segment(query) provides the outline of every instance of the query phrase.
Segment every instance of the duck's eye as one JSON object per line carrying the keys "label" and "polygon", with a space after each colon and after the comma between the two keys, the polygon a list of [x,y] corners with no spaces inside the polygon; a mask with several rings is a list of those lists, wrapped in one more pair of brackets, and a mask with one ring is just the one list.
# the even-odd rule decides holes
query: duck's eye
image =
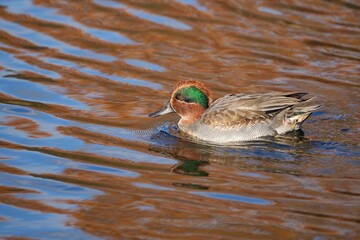
{"label": "duck's eye", "polygon": [[175,98],[181,101],[187,102],[188,103],[192,102],[192,100],[184,95],[182,94],[176,94]]}

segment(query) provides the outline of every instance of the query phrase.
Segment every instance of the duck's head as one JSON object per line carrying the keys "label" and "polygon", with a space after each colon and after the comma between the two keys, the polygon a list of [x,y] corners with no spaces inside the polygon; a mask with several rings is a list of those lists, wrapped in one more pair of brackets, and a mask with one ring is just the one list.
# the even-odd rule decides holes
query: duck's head
{"label": "duck's head", "polygon": [[189,80],[190,81],[182,81],[177,84],[174,89],[171,93],[170,98],[166,105],[160,110],[150,114],[149,117],[154,117],[170,113],[175,112],[181,116],[179,123],[179,125],[191,124],[191,123],[195,122],[210,105],[212,101],[211,95],[209,91],[201,82]]}

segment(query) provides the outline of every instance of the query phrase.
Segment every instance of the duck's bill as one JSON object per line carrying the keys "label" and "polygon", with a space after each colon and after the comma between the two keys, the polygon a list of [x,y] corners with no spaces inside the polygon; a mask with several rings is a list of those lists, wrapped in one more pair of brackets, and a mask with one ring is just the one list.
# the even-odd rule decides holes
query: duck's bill
{"label": "duck's bill", "polygon": [[155,117],[171,113],[175,112],[174,111],[170,105],[170,102],[168,102],[163,108],[157,111],[150,114],[149,113],[149,117]]}

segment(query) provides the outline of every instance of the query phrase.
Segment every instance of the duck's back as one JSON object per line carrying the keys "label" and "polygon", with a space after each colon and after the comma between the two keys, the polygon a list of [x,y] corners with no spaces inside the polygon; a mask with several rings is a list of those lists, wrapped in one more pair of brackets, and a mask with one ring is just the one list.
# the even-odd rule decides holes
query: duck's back
{"label": "duck's back", "polygon": [[222,143],[227,143],[251,140],[266,136],[271,136],[298,129],[303,121],[315,110],[320,106],[316,105],[311,105],[311,99],[304,100],[302,97],[307,93],[270,93],[266,94],[230,94],[216,100],[211,105],[195,123],[179,127],[184,131],[202,140],[211,142]]}

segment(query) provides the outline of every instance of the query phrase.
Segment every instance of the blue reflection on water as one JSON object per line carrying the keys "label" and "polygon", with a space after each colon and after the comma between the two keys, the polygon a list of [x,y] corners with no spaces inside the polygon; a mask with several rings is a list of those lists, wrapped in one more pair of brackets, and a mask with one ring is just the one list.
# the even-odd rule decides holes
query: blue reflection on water
{"label": "blue reflection on water", "polygon": [[71,121],[66,120],[56,117],[53,115],[32,109],[28,107],[10,105],[4,104],[0,104],[0,118],[3,119],[8,116],[12,116],[30,118],[34,121],[39,124],[40,129],[47,132],[51,134],[56,134],[56,127],[59,126],[65,126],[70,125]]}
{"label": "blue reflection on water", "polygon": [[116,2],[108,0],[94,0],[93,2],[99,5],[107,7],[116,8],[123,8],[124,6],[123,4]]}
{"label": "blue reflection on water", "polygon": [[76,151],[80,150],[86,153],[92,153],[100,156],[111,157],[119,159],[126,159],[135,162],[144,162],[158,164],[174,164],[177,162],[174,160],[169,158],[154,156],[150,154],[145,153],[136,151],[121,147],[107,146],[102,145],[98,144],[86,144],[81,140],[70,136],[66,136],[59,133],[50,137],[34,138],[28,137],[26,133],[19,131],[12,127],[2,126],[0,130],[2,136],[2,140],[15,144],[24,145],[30,147],[48,147],[66,150],[71,151]]}
{"label": "blue reflection on water", "polygon": [[170,191],[174,191],[174,189],[168,187],[164,187],[153,184],[139,183],[134,183],[133,185],[137,187],[142,188],[157,190]]}
{"label": "blue reflection on water", "polygon": [[[61,78],[59,74],[52,71],[42,69],[36,66],[34,66],[16,58],[15,58],[8,53],[5,52],[0,50],[0,60],[1,66],[9,70],[20,71],[28,71],[48,77],[54,79],[56,79]],[[5,75],[3,71],[1,71],[1,76]]]}
{"label": "blue reflection on water", "polygon": [[96,144],[85,144],[87,145],[83,145],[81,150],[84,152],[92,153],[104,156],[129,160],[135,162],[143,162],[155,164],[162,164],[171,165],[176,163],[178,162],[174,160],[169,158],[156,156],[149,154],[133,150],[127,149],[128,148],[116,147],[107,146]]}
{"label": "blue reflection on water", "polygon": [[270,14],[279,16],[283,15],[282,12],[279,11],[268,7],[265,7],[261,6],[263,7],[258,7],[258,9],[261,13],[262,12]]}
{"label": "blue reflection on water", "polygon": [[[136,133],[136,131],[129,130],[124,128],[104,126],[93,124],[80,123],[75,121],[66,120],[52,115],[26,107],[9,105],[5,104],[0,104],[0,119],[4,119],[8,116],[13,116],[18,117],[29,118],[38,124],[41,131],[44,131],[54,136],[58,135],[63,136],[56,129],[57,127],[62,126],[73,126],[81,128],[86,130],[111,136],[127,140],[128,141],[140,141],[139,137]],[[0,130],[5,128],[5,126],[0,126]]]}
{"label": "blue reflection on water", "polygon": [[168,17],[166,17],[154,14],[131,8],[122,4],[113,2],[111,1],[105,1],[95,0],[94,2],[99,5],[101,5],[107,7],[117,8],[121,8],[134,15],[139,18],[158,24],[173,28],[174,28],[182,30],[191,30],[191,26],[188,25],[181,22]]}
{"label": "blue reflection on water", "polygon": [[206,12],[208,12],[206,8],[202,6],[195,0],[177,0],[177,1],[187,5],[190,5],[196,8],[201,11]]}
{"label": "blue reflection on water", "polygon": [[164,69],[162,66],[149,62],[141,60],[135,59],[125,59],[124,61],[128,64],[133,66],[138,67],[149,70],[162,72],[165,71],[165,67]]}
{"label": "blue reflection on water", "polygon": [[86,74],[103,78],[118,82],[130,84],[132,85],[145,87],[150,88],[155,90],[159,90],[163,87],[159,84],[150,82],[143,80],[128,78],[121,77],[116,75],[112,75],[106,74],[98,70],[84,67],[81,67],[74,63],[67,61],[58,59],[50,58],[43,58],[43,60],[49,63],[62,66],[71,68],[83,73]]}
{"label": "blue reflection on water", "polygon": [[72,62],[60,59],[44,57],[42,58],[45,62],[50,63],[55,65],[59,65],[65,67],[72,68],[76,69],[74,68],[79,68],[77,64]]}
{"label": "blue reflection on water", "polygon": [[7,11],[17,14],[24,14],[32,16],[32,17],[47,21],[55,22],[61,24],[66,24],[72,27],[78,28],[87,33],[99,39],[115,43],[130,44],[134,43],[133,41],[117,33],[110,31],[93,28],[88,27],[81,24],[75,21],[71,18],[67,16],[57,15],[56,10],[48,7],[44,7],[38,6],[33,5],[31,1],[27,0],[14,0],[8,1],[0,2],[0,5],[7,7]]}
{"label": "blue reflection on water", "polygon": [[190,26],[173,19],[166,17],[153,14],[138,10],[132,9],[127,9],[127,11],[136,16],[143,19],[162,25],[169,27],[178,29],[183,30],[191,30],[191,28]]}
{"label": "blue reflection on water", "polygon": [[58,49],[61,52],[79,57],[83,57],[92,59],[96,59],[107,62],[115,61],[115,58],[109,55],[99,54],[89,50],[85,50],[75,47],[74,47],[48,36],[17,24],[0,19],[0,29],[1,29],[15,36],[29,41],[38,46],[46,47],[54,49]]}
{"label": "blue reflection on water", "polygon": [[[43,198],[47,197],[57,199],[63,199],[82,200],[89,199],[95,195],[102,193],[97,190],[80,186],[53,180],[40,178],[35,177],[26,175],[14,175],[3,172],[0,176],[1,183],[5,185],[10,187],[21,188],[35,191],[37,195],[41,194]],[[28,195],[28,193],[21,193],[21,195]],[[18,193],[14,195],[19,195]],[[31,161],[31,159],[28,160]]]}
{"label": "blue reflection on water", "polygon": [[238,172],[237,175],[245,176],[248,177],[257,178],[264,179],[268,179],[269,177],[263,174],[256,173],[252,172]]}
{"label": "blue reflection on water", "polygon": [[[76,109],[84,110],[88,107],[83,103],[67,97],[50,90],[43,85],[31,82],[28,82],[11,78],[2,78],[1,80],[0,91],[6,94],[15,98],[24,100],[33,101],[37,101],[39,102],[53,104],[70,107]],[[0,76],[1,78],[1,71]]]}
{"label": "blue reflection on water", "polygon": [[[30,147],[49,147],[61,149],[69,151],[75,151],[80,150],[87,153],[93,153],[101,156],[112,157],[120,159],[126,159],[135,162],[146,162],[158,164],[174,164],[177,162],[171,158],[153,156],[153,155],[124,148],[115,146],[106,146],[98,144],[86,144],[83,140],[65,135],[56,130],[58,126],[77,126],[88,130],[92,129],[96,132],[106,132],[105,134],[112,132],[116,132],[115,136],[130,140],[128,139],[135,140],[135,133],[126,129],[101,127],[96,125],[77,123],[60,119],[48,114],[32,110],[23,114],[22,111],[18,112],[19,111],[12,112],[13,107],[9,108],[6,104],[0,104],[0,118],[5,120],[7,116],[28,116],[40,126],[46,126],[46,132],[52,135],[50,137],[34,138],[28,136],[26,132],[20,131],[11,126],[0,126],[0,131],[2,140],[16,144],[23,145]],[[23,108],[18,106],[15,108]]]}
{"label": "blue reflection on water", "polygon": [[160,84],[152,83],[147,81],[136,79],[125,78],[115,75],[109,75],[95,69],[85,68],[81,68],[81,70],[80,71],[87,74],[105,78],[108,79],[118,82],[126,83],[137,86],[147,87],[155,90],[159,90],[161,89],[161,85]]}
{"label": "blue reflection on water", "polygon": [[61,214],[41,212],[20,208],[0,203],[0,216],[6,219],[1,222],[0,233],[0,237],[20,237],[42,239],[62,239],[66,238],[71,239],[98,239],[82,231],[75,227],[69,226],[69,217]]}
{"label": "blue reflection on water", "polygon": [[4,162],[9,166],[15,167],[18,169],[35,174],[49,173],[52,174],[61,174],[66,169],[78,169],[92,171],[100,173],[107,174],[115,176],[135,178],[140,174],[132,171],[126,170],[110,167],[105,166],[101,166],[93,164],[81,163],[67,159],[53,156],[45,154],[38,152],[32,152],[24,150],[19,150],[3,149],[1,152],[1,157],[8,160]]}
{"label": "blue reflection on water", "polygon": [[15,144],[24,145],[31,147],[53,147],[70,151],[74,151],[80,149],[83,145],[83,141],[72,137],[63,135],[59,133],[58,134],[47,137],[36,138],[30,137],[25,132],[14,129],[16,128],[5,126],[0,127],[1,135],[1,139]]}
{"label": "blue reflection on water", "polygon": [[200,192],[193,191],[192,194],[198,195],[215,199],[225,200],[230,201],[234,201],[251,204],[262,205],[270,205],[271,203],[271,201],[258,198],[242,196],[238,195],[221,193],[211,192]]}
{"label": "blue reflection on water", "polygon": [[[77,185],[54,180],[26,175],[16,175],[3,172],[0,176],[0,182],[4,185],[8,187],[13,187],[19,189],[23,189],[32,192],[26,193],[13,193],[12,196],[32,200],[38,200],[44,204],[58,208],[65,209],[73,209],[76,204],[75,202],[66,202],[66,200],[80,201],[90,199],[96,195],[102,194],[102,192],[98,190],[88,188]],[[34,159],[28,159],[28,161],[32,161]]]}

